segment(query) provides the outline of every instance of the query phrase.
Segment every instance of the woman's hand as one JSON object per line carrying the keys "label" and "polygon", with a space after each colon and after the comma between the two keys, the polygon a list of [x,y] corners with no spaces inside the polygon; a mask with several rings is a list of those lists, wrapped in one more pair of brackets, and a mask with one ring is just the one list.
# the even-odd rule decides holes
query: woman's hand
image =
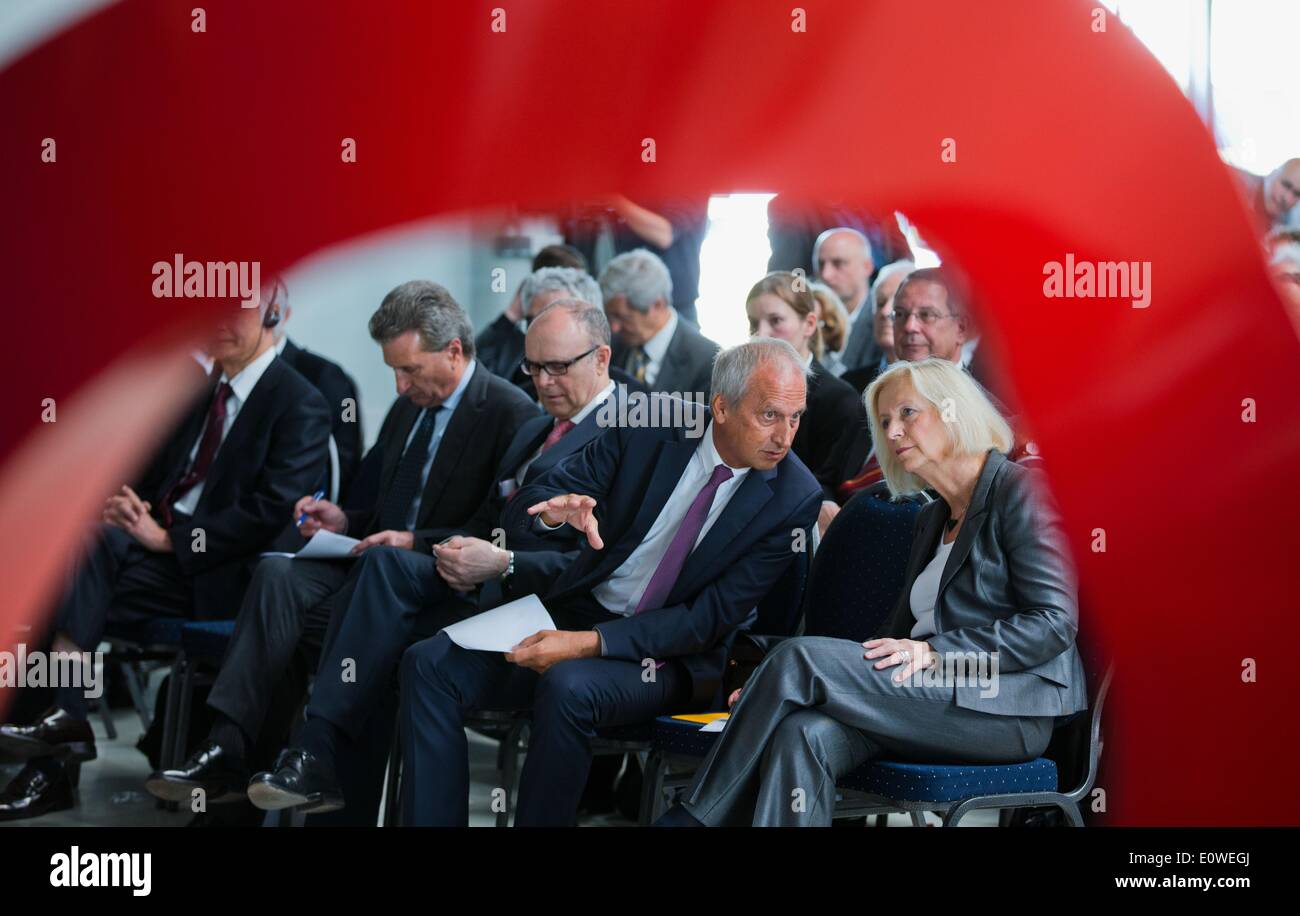
{"label": "woman's hand", "polygon": [[732,708],[739,698],[741,694],[742,688],[738,688],[732,692],[727,701],[728,708]]}
{"label": "woman's hand", "polygon": [[906,639],[879,638],[866,641],[862,644],[868,651],[863,654],[865,659],[881,659],[873,666],[878,670],[897,665],[904,666],[892,676],[895,683],[902,683],[916,671],[932,667],[936,662],[938,657],[927,642]]}

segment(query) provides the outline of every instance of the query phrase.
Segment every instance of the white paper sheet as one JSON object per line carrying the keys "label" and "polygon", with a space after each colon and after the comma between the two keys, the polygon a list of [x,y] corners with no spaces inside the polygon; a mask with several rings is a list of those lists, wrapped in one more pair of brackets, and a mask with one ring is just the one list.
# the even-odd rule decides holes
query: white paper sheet
{"label": "white paper sheet", "polygon": [[710,733],[723,731],[728,721],[728,718],[719,718],[706,723],[700,730],[700,732],[706,732]]}
{"label": "white paper sheet", "polygon": [[322,528],[309,540],[305,546],[294,555],[296,559],[324,559],[353,558],[351,551],[354,546],[359,543],[358,539],[333,533]]}
{"label": "white paper sheet", "polygon": [[542,630],[556,629],[555,624],[537,596],[533,594],[516,600],[448,626],[443,629],[450,639],[463,648],[482,651],[507,652],[525,638]]}

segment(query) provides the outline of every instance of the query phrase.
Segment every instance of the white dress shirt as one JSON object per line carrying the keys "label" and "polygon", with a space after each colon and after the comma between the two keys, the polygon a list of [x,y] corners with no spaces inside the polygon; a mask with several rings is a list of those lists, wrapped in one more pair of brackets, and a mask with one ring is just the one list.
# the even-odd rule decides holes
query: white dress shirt
{"label": "white dress shirt", "polygon": [[[233,379],[228,379],[224,371],[219,382],[228,382],[233,393],[226,403],[226,413],[218,447],[213,457],[214,463],[239,411],[268,367],[278,357],[274,348],[268,348],[265,352],[241,370]],[[193,516],[207,480],[200,481],[175,503],[173,508],[177,512]],[[190,451],[186,472],[193,466],[206,428],[206,422]]]}
{"label": "white dress shirt", "polygon": [[652,386],[658,375],[673,336],[678,326],[678,317],[675,309],[669,308],[669,321],[659,331],[642,345],[648,361],[645,369],[644,382],[647,387]]}
{"label": "white dress shirt", "polygon": [[[569,419],[575,427],[584,421],[587,416],[606,400],[613,391],[615,386],[613,381],[610,381],[607,386],[595,395],[588,403]],[[541,455],[542,445],[519,467],[514,477],[516,488],[522,485],[529,467]],[[510,496],[509,492],[502,495]]]}
{"label": "white dress shirt", "polygon": [[[624,616],[632,615],[693,502],[712,476],[715,467],[723,462],[714,444],[712,422],[705,433],[668,499],[643,540],[610,576],[592,590],[592,594],[600,604],[612,613]],[[750,469],[746,468],[732,468],[733,476],[718,487],[705,522],[694,546],[700,543],[718,518]]]}

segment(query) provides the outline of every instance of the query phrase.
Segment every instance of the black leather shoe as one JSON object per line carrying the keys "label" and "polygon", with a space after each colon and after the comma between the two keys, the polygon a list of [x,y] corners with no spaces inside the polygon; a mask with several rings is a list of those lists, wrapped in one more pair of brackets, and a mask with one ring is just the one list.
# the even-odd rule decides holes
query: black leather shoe
{"label": "black leather shoe", "polygon": [[323,813],[344,808],[344,799],[332,768],[313,754],[301,748],[290,748],[281,752],[271,772],[259,772],[249,782],[247,791],[249,800],[261,810],[274,810],[301,807],[304,813]]}
{"label": "black leather shoe", "polygon": [[27,764],[0,794],[0,821],[6,821],[37,817],[50,812],[69,809],[73,806],[73,790],[69,779],[62,767],[52,768],[50,772],[33,764]]}
{"label": "black leather shoe", "polygon": [[39,757],[55,757],[59,759],[81,761],[93,759],[97,756],[94,734],[88,722],[72,718],[67,712],[52,705],[34,725],[0,725],[0,751],[24,760]]}
{"label": "black leather shoe", "polygon": [[156,771],[145,782],[146,790],[159,799],[176,802],[190,802],[195,789],[202,789],[208,803],[218,803],[244,797],[249,777],[249,770],[243,759],[234,756],[217,744],[210,741],[190,756],[179,768]]}

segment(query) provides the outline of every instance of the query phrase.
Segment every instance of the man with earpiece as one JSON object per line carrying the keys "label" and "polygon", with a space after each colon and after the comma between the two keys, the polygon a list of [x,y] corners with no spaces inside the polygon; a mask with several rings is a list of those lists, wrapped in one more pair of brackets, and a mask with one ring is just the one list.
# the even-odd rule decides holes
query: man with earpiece
{"label": "man with earpiece", "polygon": [[[231,616],[239,608],[254,563],[283,527],[297,499],[321,478],[328,462],[329,410],[323,396],[276,353],[273,331],[282,318],[273,297],[266,297],[258,309],[244,309],[233,303],[218,322],[205,349],[214,362],[208,384],[135,485],[125,485],[106,499],[100,520],[59,596],[46,643],[29,645],[29,654],[47,648],[56,653],[90,653],[108,630],[126,637],[144,638],[148,624],[159,618],[212,619]],[[77,764],[96,757],[95,737],[87,720],[87,690],[82,686],[55,685],[53,705],[30,724],[0,726],[0,759],[24,759],[28,763],[0,794],[0,821],[26,818],[71,807]]]}

